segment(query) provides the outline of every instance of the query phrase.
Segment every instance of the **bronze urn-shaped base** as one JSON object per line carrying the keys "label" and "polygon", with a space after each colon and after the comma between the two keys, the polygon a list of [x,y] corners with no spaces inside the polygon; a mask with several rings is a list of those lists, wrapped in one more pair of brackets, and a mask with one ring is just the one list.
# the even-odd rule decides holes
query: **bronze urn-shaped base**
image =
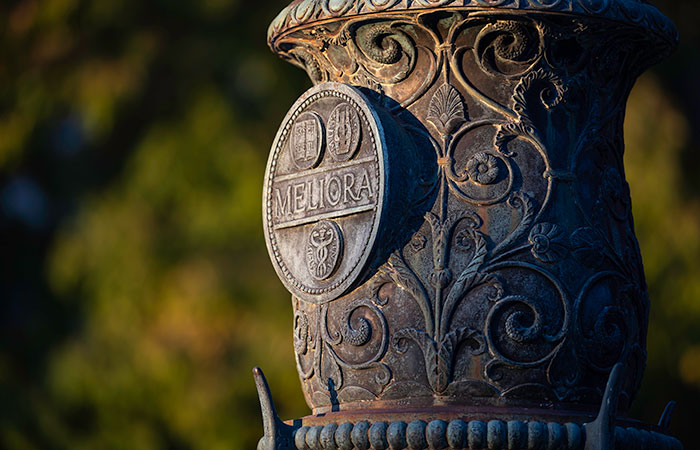
{"label": "bronze urn-shaped base", "polygon": [[622,128],[627,97],[638,74],[673,51],[677,38],[674,26],[651,5],[634,0],[306,0],[292,2],[271,25],[268,42],[276,53],[307,70],[315,85],[295,103],[281,126],[269,157],[263,199],[265,236],[275,270],[293,296],[295,354],[302,387],[314,415],[284,424],[276,417],[262,373],[256,369],[266,430],[260,449],[548,449],[682,449],[681,443],[665,434],[671,407],[657,427],[624,418],[644,374],[649,303],[624,173]]}

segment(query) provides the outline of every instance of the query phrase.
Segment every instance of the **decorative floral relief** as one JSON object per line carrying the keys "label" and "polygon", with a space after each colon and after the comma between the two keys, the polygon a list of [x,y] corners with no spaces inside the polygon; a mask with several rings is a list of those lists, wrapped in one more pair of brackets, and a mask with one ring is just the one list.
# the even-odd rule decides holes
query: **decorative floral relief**
{"label": "decorative floral relief", "polygon": [[409,36],[399,27],[386,23],[370,23],[357,26],[348,26],[349,33],[354,37],[348,40],[347,47],[351,57],[357,61],[365,76],[381,84],[391,84],[398,83],[408,78],[415,68],[417,53],[416,46]]}
{"label": "decorative floral relief", "polygon": [[510,313],[506,321],[506,334],[509,338],[518,343],[524,343],[535,340],[541,336],[543,327],[543,313],[538,303],[523,296],[515,296],[515,297],[504,299],[504,303],[509,301],[518,303],[527,307],[530,311],[531,318],[527,318],[528,313],[519,310],[515,310]]}
{"label": "decorative floral relief", "polygon": [[455,88],[448,84],[443,84],[435,93],[432,98],[429,106],[427,120],[433,123],[443,136],[452,133],[462,124],[466,121],[466,117],[465,108],[460,94]]}
{"label": "decorative floral relief", "polygon": [[345,321],[341,329],[342,336],[346,342],[355,347],[361,347],[367,344],[370,340],[372,333],[372,329],[369,321],[363,317],[358,320],[360,326],[353,327],[351,322],[352,312],[359,306],[355,304],[351,304],[346,310],[345,317]]}
{"label": "decorative floral relief", "polygon": [[308,316],[303,312],[298,310],[295,312],[294,325],[294,337],[293,341],[295,352],[299,355],[307,355],[309,343],[310,338],[309,333],[309,325]]}
{"label": "decorative floral relief", "polygon": [[[391,381],[391,371],[387,365],[380,362],[387,350],[389,337],[387,321],[382,311],[374,302],[364,299],[358,299],[347,305],[342,315],[340,330],[334,333],[328,328],[328,305],[323,305],[315,309],[315,326],[310,326],[310,321],[306,313],[299,310],[295,313],[294,343],[298,370],[303,379],[322,383],[321,391],[341,391],[345,386],[344,370],[376,370],[376,382],[383,387]],[[374,340],[374,335],[379,341],[378,349],[363,361],[350,363],[340,356],[339,349],[345,344],[355,347],[364,347]],[[369,320],[360,316],[353,325],[352,314],[361,309],[365,309],[375,316],[379,325],[378,329],[374,330]],[[309,348],[314,351],[308,356]]]}
{"label": "decorative floral relief", "polygon": [[405,353],[408,349],[407,342],[412,341],[420,348],[423,355],[429,383],[435,393],[443,393],[449,386],[454,368],[454,361],[458,347],[465,343],[469,348],[469,352],[473,355],[479,355],[484,353],[486,347],[482,333],[472,329],[460,328],[452,331],[438,343],[422,330],[404,328],[395,333],[393,339],[393,345],[399,353]]}
{"label": "decorative floral relief", "polygon": [[530,70],[542,55],[542,46],[540,40],[540,32],[532,26],[534,22],[509,20],[501,20],[486,26],[482,29],[476,39],[474,46],[474,51],[480,66],[484,71],[493,75],[511,77],[516,77]]}
{"label": "decorative floral relief", "polygon": [[472,248],[473,237],[472,233],[471,233],[466,230],[462,230],[456,234],[455,241],[458,247],[464,250],[471,250]]}
{"label": "decorative floral relief", "polygon": [[479,152],[472,157],[467,163],[466,169],[470,179],[474,182],[481,185],[488,185],[494,183],[499,176],[500,172],[498,165],[498,160],[496,157],[485,152]]}
{"label": "decorative floral relief", "polygon": [[531,253],[539,260],[546,263],[554,263],[564,258],[568,252],[567,243],[566,245],[567,237],[565,234],[557,225],[549,223],[541,223],[534,226],[529,237],[529,241],[532,245]]}
{"label": "decorative floral relief", "polygon": [[442,219],[432,213],[426,213],[426,219],[432,228],[433,242],[433,260],[434,268],[430,276],[431,285],[438,287],[443,288],[449,284],[452,278],[452,273],[447,267],[447,256],[449,243],[453,225],[455,221],[450,217]]}
{"label": "decorative floral relief", "polygon": [[[591,197],[601,205],[601,213],[580,205],[580,186],[588,180],[555,154],[572,146],[551,133],[551,119],[557,115],[580,114],[590,122],[569,130],[572,143],[604,131],[607,99],[593,101],[576,91],[577,75],[551,63],[542,50],[560,37],[575,34],[582,23],[559,24],[526,18],[493,20],[455,19],[443,36],[431,34],[434,43],[417,42],[416,36],[427,29],[423,22],[403,18],[390,21],[348,20],[332,39],[357,65],[349,76],[374,90],[388,92],[414,77],[418,56],[425,58],[420,89],[396,100],[405,106],[429,92],[433,94],[411,110],[397,108],[401,119],[423,122],[409,130],[435,151],[437,174],[432,192],[436,202],[425,216],[426,225],[413,235],[403,249],[396,250],[360,292],[364,297],[369,289],[375,298],[349,297],[316,307],[317,318],[295,315],[295,350],[303,378],[314,379],[320,391],[331,378],[337,391],[345,388],[344,373],[356,370],[374,370],[385,388],[401,366],[389,368],[387,354],[401,355],[420,350],[429,386],[434,394],[445,394],[458,384],[455,363],[484,367],[479,381],[492,387],[492,395],[517,396],[532,388],[557,401],[581,395],[601,396],[594,375],[603,378],[617,360],[643,367],[643,339],[646,296],[634,233],[623,225],[629,222],[629,190],[610,152],[604,152],[600,164],[604,170],[600,185],[592,189]],[[399,291],[417,305],[422,323],[406,326],[400,319],[384,316],[384,308]],[[553,199],[579,206],[578,226],[573,233],[555,222],[558,208]],[[511,90],[506,103],[479,89],[471,78],[485,79]],[[303,59],[307,67],[316,60],[323,75],[344,73],[321,53]],[[361,364],[350,364],[339,349],[370,349],[379,348]],[[455,41],[470,35],[469,56],[475,58],[475,68],[464,63],[466,51],[455,49]],[[509,217],[506,230],[489,230],[489,214]],[[620,240],[606,234],[597,223],[617,221]],[[479,128],[489,127],[494,137],[463,139]],[[531,168],[522,162],[524,145],[539,159]],[[528,1],[557,10],[569,1]],[[596,296],[616,297],[618,303],[596,304]],[[619,279],[635,281],[631,287],[616,288]],[[630,375],[630,390],[640,377],[641,369]],[[528,277],[535,281],[526,289],[517,281]],[[583,325],[583,310],[597,317]],[[336,320],[328,326],[328,313],[332,308]],[[465,141],[470,143],[468,157],[462,155]],[[544,166],[544,173],[533,173],[532,167]],[[573,269],[559,270],[564,259]],[[374,0],[372,8],[381,9],[384,4]],[[462,172],[454,166],[467,159]],[[477,321],[465,324],[464,314]],[[614,148],[622,139],[609,139]],[[537,191],[525,182],[537,183]],[[334,2],[333,11],[343,10]]]}
{"label": "decorative floral relief", "polygon": [[395,63],[400,60],[402,53],[402,46],[394,37],[398,32],[387,25],[377,25],[369,28],[362,41],[364,45],[362,47],[368,57],[377,62],[387,65]]}

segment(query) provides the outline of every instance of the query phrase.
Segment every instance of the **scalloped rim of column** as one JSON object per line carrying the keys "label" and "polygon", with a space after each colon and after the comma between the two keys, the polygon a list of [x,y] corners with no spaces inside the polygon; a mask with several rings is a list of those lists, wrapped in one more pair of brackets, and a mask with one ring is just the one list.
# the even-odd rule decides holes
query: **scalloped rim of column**
{"label": "scalloped rim of column", "polygon": [[294,0],[291,4],[281,11],[268,28],[268,43],[275,51],[275,43],[283,35],[297,28],[326,20],[337,18],[348,18],[383,12],[420,11],[428,11],[440,8],[486,10],[508,10],[567,13],[622,22],[643,27],[657,34],[665,40],[674,42],[678,41],[678,33],[673,23],[656,8],[645,0]]}

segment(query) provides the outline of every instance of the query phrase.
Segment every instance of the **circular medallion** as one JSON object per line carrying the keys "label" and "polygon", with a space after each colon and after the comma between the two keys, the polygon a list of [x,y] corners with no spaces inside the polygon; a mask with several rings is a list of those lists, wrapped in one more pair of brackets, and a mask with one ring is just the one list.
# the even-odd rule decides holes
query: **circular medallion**
{"label": "circular medallion", "polygon": [[307,267],[311,276],[317,280],[324,280],[329,278],[336,269],[342,255],[342,233],[339,227],[333,222],[326,220],[322,220],[315,225],[310,231],[306,249]]}
{"label": "circular medallion", "polygon": [[[376,112],[359,90],[339,83],[323,83],[311,89],[297,101],[285,118],[273,145],[267,167],[263,200],[263,217],[267,247],[278,276],[292,294],[309,302],[321,303],[340,297],[353,287],[370,260],[378,234],[385,201],[387,160],[383,131]],[[319,132],[325,125],[327,129],[324,151],[324,138],[319,139]]]}
{"label": "circular medallion", "polygon": [[349,103],[341,103],[333,109],[330,115],[328,123],[328,149],[335,160],[341,162],[350,160],[354,155],[358,147],[361,136],[360,120],[357,112]]}

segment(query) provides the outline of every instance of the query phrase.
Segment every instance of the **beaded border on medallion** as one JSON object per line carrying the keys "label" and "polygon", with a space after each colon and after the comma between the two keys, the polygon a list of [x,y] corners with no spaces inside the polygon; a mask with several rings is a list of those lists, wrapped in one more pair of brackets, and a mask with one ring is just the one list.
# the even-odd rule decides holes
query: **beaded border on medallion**
{"label": "beaded border on medallion", "polygon": [[[264,230],[269,252],[275,268],[281,280],[293,294],[307,301],[321,303],[332,300],[344,294],[356,280],[364,269],[375,247],[384,208],[384,192],[387,183],[384,154],[386,146],[383,140],[383,128],[373,113],[367,99],[355,88],[338,83],[330,82],[312,87],[292,108],[284,120],[284,124],[275,140],[266,171],[266,178],[263,195],[263,216]],[[352,269],[331,279],[329,285],[315,288],[307,286],[293,276],[281,252],[272,220],[273,197],[273,186],[280,156],[289,135],[293,122],[314,102],[328,97],[335,97],[356,108],[360,122],[368,131],[368,142],[372,149],[373,160],[376,164],[374,176],[378,181],[381,194],[371,211],[373,216],[369,222],[369,235],[365,237],[361,252]]]}

